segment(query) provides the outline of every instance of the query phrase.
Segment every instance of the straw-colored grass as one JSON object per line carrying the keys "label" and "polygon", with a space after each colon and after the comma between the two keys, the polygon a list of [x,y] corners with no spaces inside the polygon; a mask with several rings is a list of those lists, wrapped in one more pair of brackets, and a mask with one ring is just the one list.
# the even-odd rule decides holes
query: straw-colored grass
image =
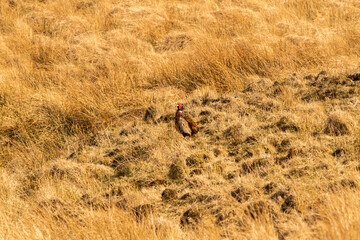
{"label": "straw-colored grass", "polygon": [[[170,0],[117,1],[111,0],[0,0],[0,236],[5,239],[277,239],[358,239],[360,235],[359,177],[360,163],[359,95],[360,91],[360,5],[358,0],[313,0],[261,1],[201,0],[184,1]],[[201,127],[200,134],[185,139],[175,131],[173,120],[177,102],[182,102],[186,111]],[[150,107],[150,117],[144,119],[145,112]]]}

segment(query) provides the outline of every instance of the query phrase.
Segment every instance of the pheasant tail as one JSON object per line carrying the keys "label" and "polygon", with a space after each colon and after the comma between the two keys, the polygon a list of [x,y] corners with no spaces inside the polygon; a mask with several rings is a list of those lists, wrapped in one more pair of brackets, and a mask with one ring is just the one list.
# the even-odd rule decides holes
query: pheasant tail
{"label": "pheasant tail", "polygon": [[191,131],[191,135],[193,135],[199,132],[199,128],[197,124],[189,117],[185,115],[183,116],[186,121],[187,121],[189,126],[190,126]]}

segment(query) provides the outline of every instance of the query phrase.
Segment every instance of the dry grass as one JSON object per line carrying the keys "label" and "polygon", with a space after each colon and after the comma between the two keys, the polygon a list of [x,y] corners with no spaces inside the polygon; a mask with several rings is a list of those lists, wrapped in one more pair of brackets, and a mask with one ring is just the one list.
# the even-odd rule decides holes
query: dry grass
{"label": "dry grass", "polygon": [[[325,239],[358,239],[360,235],[359,177],[360,133],[359,125],[360,5],[357,0],[219,1],[213,0],[175,1],[148,0],[142,1],[85,0],[52,1],[0,0],[0,235],[5,239]],[[173,118],[176,102],[183,102],[186,110],[203,129],[196,137],[185,139],[174,130]],[[150,107],[149,113],[144,121],[145,112]]]}

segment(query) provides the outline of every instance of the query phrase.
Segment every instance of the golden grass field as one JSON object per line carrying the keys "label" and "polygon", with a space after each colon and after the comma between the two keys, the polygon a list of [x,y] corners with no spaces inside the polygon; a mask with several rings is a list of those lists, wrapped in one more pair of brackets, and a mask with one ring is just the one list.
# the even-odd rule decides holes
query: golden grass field
{"label": "golden grass field", "polygon": [[[0,0],[0,239],[300,239],[360,239],[360,2],[356,0],[167,0]],[[186,139],[176,131],[173,120],[177,102],[184,103],[184,111],[198,123],[202,130],[196,135]]]}

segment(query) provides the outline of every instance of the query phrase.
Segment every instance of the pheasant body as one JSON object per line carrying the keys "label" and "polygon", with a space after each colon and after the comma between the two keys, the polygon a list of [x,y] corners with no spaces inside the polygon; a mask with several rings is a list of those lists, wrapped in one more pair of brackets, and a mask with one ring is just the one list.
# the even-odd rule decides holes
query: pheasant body
{"label": "pheasant body", "polygon": [[199,131],[199,129],[197,125],[191,118],[181,112],[183,108],[181,103],[180,102],[177,106],[178,109],[175,116],[175,125],[177,129],[184,137],[187,136],[191,136],[195,134]]}

